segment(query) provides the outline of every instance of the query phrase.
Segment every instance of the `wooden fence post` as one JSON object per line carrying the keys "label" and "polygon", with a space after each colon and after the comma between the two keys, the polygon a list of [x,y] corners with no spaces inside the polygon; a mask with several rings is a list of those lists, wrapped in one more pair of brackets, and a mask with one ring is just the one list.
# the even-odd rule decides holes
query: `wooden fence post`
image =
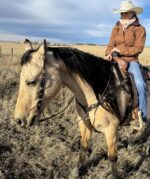
{"label": "wooden fence post", "polygon": [[13,48],[11,48],[11,58],[13,61]]}
{"label": "wooden fence post", "polygon": [[2,56],[2,48],[0,46],[0,59]]}

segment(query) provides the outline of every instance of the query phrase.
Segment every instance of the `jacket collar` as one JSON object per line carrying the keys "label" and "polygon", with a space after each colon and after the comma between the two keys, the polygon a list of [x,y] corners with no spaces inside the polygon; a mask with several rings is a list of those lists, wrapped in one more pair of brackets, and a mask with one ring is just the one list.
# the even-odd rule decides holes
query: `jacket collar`
{"label": "jacket collar", "polygon": [[[135,19],[137,20],[128,26],[139,26],[140,24],[138,19]],[[118,20],[116,24],[118,26],[120,26],[121,24]]]}

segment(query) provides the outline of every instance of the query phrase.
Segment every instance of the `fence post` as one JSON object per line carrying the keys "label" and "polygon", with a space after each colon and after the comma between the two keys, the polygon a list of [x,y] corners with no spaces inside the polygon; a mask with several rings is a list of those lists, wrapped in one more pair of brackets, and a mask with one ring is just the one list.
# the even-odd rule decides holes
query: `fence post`
{"label": "fence post", "polygon": [[11,48],[11,58],[13,61],[13,48]]}
{"label": "fence post", "polygon": [[2,49],[0,45],[0,59],[2,56]]}

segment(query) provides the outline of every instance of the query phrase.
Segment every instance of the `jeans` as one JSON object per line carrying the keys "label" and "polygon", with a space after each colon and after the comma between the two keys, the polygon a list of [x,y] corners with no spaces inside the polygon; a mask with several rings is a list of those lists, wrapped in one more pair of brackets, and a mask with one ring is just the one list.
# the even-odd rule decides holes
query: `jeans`
{"label": "jeans", "polygon": [[133,74],[135,82],[135,86],[136,84],[139,99],[138,100],[138,105],[139,109],[142,113],[143,122],[144,121],[146,121],[147,117],[147,89],[146,84],[144,80],[141,72],[139,63],[135,62],[130,62],[129,65],[128,72],[131,72]]}

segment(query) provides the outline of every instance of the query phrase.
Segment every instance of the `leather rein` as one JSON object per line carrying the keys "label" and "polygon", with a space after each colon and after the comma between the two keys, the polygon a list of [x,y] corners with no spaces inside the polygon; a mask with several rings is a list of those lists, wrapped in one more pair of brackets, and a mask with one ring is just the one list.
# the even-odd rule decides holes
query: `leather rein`
{"label": "leather rein", "polygon": [[110,83],[112,75],[112,71],[111,69],[111,73],[110,73],[108,81],[106,86],[104,90],[97,103],[93,104],[89,106],[86,106],[80,103],[76,97],[76,101],[81,108],[82,108],[85,113],[88,113],[92,110],[96,108],[101,105],[104,105],[102,104],[106,101],[104,99],[105,95]]}

